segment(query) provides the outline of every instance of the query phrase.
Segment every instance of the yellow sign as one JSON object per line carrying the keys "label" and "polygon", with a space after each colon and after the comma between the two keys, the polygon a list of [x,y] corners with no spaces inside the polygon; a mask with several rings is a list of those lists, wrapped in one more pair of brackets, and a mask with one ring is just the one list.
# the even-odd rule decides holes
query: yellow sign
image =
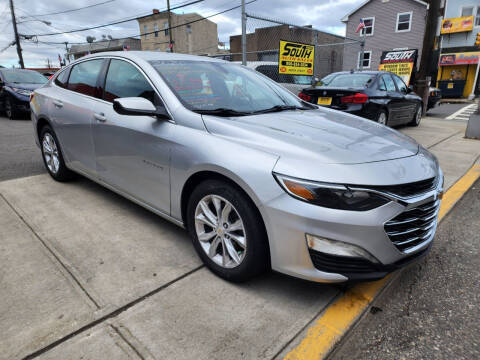
{"label": "yellow sign", "polygon": [[451,18],[442,20],[441,30],[441,34],[447,34],[454,33],[471,31],[473,28],[474,20],[474,16],[467,16],[465,17]]}
{"label": "yellow sign", "polygon": [[313,45],[280,40],[279,53],[279,59],[278,63],[279,67],[279,74],[305,75],[313,75],[313,70],[315,50],[315,46]]}
{"label": "yellow sign", "polygon": [[407,86],[409,85],[410,77],[413,67],[413,62],[399,62],[395,63],[387,63],[381,64],[379,65],[379,69],[380,71],[384,71],[391,72],[401,77]]}

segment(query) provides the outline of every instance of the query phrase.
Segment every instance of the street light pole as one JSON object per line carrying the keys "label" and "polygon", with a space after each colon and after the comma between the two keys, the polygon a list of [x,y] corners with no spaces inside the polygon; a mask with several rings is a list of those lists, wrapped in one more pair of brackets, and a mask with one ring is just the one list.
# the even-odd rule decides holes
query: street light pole
{"label": "street light pole", "polygon": [[14,9],[13,2],[13,0],[9,0],[13,26],[17,51],[17,52],[19,59],[20,66],[23,70],[25,68],[23,59],[22,52],[19,35],[17,30],[17,26]]}
{"label": "street light pole", "polygon": [[172,34],[172,28],[171,19],[170,4],[170,0],[167,0],[168,16],[169,35],[170,52],[174,53],[174,48]]}
{"label": "street light pole", "polygon": [[241,18],[242,36],[241,40],[242,50],[242,65],[246,65],[247,61],[246,54],[246,50],[247,46],[246,41],[247,43],[246,36],[246,22],[247,20],[245,8],[245,0],[242,0],[241,5]]}

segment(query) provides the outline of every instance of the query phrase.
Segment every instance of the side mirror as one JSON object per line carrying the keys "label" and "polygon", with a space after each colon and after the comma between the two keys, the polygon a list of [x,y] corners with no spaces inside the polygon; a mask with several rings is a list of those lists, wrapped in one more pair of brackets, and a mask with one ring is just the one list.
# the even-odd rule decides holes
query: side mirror
{"label": "side mirror", "polygon": [[407,94],[410,93],[414,92],[413,85],[409,85],[406,91],[407,91]]}
{"label": "side mirror", "polygon": [[127,97],[125,98],[118,98],[113,101],[113,109],[118,113],[122,115],[145,116],[153,116],[164,119],[171,119],[164,106],[158,108],[154,106],[152,102],[147,99],[140,97]]}

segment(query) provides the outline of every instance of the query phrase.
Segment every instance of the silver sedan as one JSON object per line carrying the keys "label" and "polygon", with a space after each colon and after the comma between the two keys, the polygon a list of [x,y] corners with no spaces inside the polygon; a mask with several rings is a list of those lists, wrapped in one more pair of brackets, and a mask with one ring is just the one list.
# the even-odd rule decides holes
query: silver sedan
{"label": "silver sedan", "polygon": [[232,281],[243,281],[270,269],[312,281],[329,282],[376,279],[425,255],[428,251],[435,234],[443,177],[436,158],[411,139],[382,125],[354,116],[306,103],[261,74],[240,65],[203,57],[155,52],[109,52],[84,57],[63,69],[31,96],[32,121],[47,171],[57,181],[68,181],[76,173],[89,178],[188,230],[198,255],[215,274]]}

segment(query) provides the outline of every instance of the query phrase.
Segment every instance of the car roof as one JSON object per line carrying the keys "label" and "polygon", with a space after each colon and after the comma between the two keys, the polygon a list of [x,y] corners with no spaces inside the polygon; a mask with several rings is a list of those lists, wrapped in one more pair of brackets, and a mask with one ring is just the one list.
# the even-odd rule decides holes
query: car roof
{"label": "car roof", "polygon": [[84,60],[88,58],[105,57],[121,57],[133,60],[141,59],[145,61],[164,60],[186,60],[197,61],[220,62],[228,62],[223,60],[204,56],[191,55],[187,54],[174,53],[155,51],[114,51],[110,52],[100,52],[85,56],[79,59]]}
{"label": "car roof", "polygon": [[384,74],[388,74],[391,72],[381,71],[368,70],[366,71],[344,71],[331,73],[328,75],[339,74],[360,74],[377,75]]}

